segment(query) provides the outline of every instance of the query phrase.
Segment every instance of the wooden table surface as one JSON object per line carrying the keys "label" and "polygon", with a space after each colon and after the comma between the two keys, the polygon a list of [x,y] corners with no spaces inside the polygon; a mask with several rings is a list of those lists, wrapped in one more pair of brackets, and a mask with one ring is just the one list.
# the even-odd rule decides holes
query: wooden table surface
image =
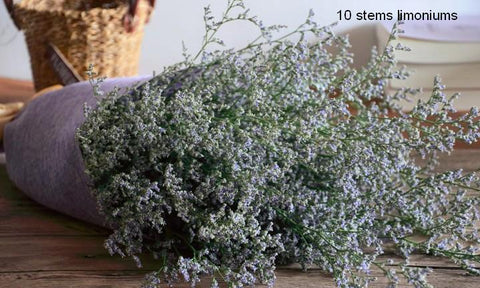
{"label": "wooden table surface", "polygon": [[[27,287],[139,287],[145,273],[154,269],[156,263],[147,263],[145,268],[137,269],[131,260],[110,256],[104,248],[103,243],[109,232],[105,229],[81,222],[48,209],[30,200],[9,181],[4,166],[0,166],[0,287],[20,288]],[[465,276],[464,272],[451,263],[440,258],[416,255],[412,258],[411,265],[434,267],[434,273],[429,277],[430,281],[436,287],[453,288],[457,287],[472,288],[480,287],[480,277]],[[294,267],[280,267],[277,271],[277,279],[275,287],[334,287],[329,275],[317,269],[304,272]],[[480,164],[480,150],[458,150],[446,163],[443,167],[473,169]],[[373,287],[385,287],[385,281],[381,279]],[[183,283],[175,287],[190,287]]]}
{"label": "wooden table surface", "polygon": [[[140,287],[144,274],[156,267],[156,263],[150,261],[141,269],[137,269],[132,260],[110,256],[102,245],[110,231],[68,217],[46,208],[30,200],[9,181],[5,167],[0,164],[0,288],[46,287]],[[420,255],[414,255],[410,265],[434,268],[434,272],[429,277],[431,283],[436,287],[453,288],[457,287],[468,288],[480,288],[480,277],[466,276],[464,272],[448,261],[440,258]],[[326,273],[316,268],[303,273],[295,266],[277,268],[277,279],[275,287],[334,287],[331,277]],[[480,150],[459,150],[444,160],[441,169],[463,168],[467,170],[477,169],[480,165]],[[385,287],[387,282],[381,277],[372,287]],[[208,287],[208,279],[205,279],[200,287]],[[190,287],[185,284],[179,284],[174,287]],[[404,282],[400,287],[406,287]]]}
{"label": "wooden table surface", "polygon": [[4,78],[0,78],[0,103],[16,102],[17,101],[24,102],[30,98],[34,93],[33,83],[31,81],[10,79]]}

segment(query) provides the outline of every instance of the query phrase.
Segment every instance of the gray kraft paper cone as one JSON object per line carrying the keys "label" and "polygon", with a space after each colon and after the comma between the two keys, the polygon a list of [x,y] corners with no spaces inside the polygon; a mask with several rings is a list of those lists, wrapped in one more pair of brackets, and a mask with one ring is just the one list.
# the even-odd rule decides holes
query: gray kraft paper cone
{"label": "gray kraft paper cone", "polygon": [[[5,127],[4,144],[7,164],[7,170],[10,178],[19,189],[33,200],[50,208],[78,219],[106,227],[105,219],[98,211],[96,201],[91,193],[88,176],[84,173],[84,166],[80,149],[75,139],[76,130],[84,122],[84,103],[94,107],[97,101],[93,95],[93,90],[91,84],[87,82],[80,82],[40,96],[29,103],[21,113],[10,123]],[[151,77],[136,77],[132,78],[120,78],[106,80],[101,86],[103,91],[108,92],[115,87],[124,88],[145,81]]]}

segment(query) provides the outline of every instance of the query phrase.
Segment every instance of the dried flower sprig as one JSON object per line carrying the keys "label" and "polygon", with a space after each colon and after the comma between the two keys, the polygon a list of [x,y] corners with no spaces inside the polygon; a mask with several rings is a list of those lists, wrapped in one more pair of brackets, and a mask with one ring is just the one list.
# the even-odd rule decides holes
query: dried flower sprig
{"label": "dried flower sprig", "polygon": [[[223,20],[215,22],[208,9],[205,18],[207,31],[201,52],[169,68],[143,85],[131,88],[128,93],[112,92],[102,96],[96,108],[86,110],[86,120],[79,130],[77,136],[100,209],[115,229],[105,244],[110,253],[131,256],[141,265],[138,255],[147,252],[158,258],[159,270],[148,275],[145,287],[153,287],[165,279],[169,284],[181,278],[195,285],[205,273],[213,276],[212,287],[218,287],[217,279],[227,282],[231,288],[264,283],[273,286],[275,265],[293,262],[301,263],[304,268],[316,265],[331,273],[339,287],[364,287],[376,279],[369,274],[374,267],[381,269],[394,287],[402,274],[415,287],[427,287],[426,276],[430,270],[408,266],[408,257],[415,251],[447,257],[472,274],[478,274],[478,232],[480,180],[476,174],[459,171],[433,173],[437,153],[452,152],[455,141],[476,142],[479,136],[478,110],[474,108],[457,119],[451,117],[453,97],[447,98],[439,79],[435,79],[431,98],[425,102],[419,102],[411,112],[402,112],[395,102],[419,91],[402,88],[393,95],[385,94],[384,87],[387,79],[407,77],[406,73],[395,68],[394,48],[389,46],[380,55],[374,51],[370,64],[358,71],[351,67],[352,57],[347,39],[333,34],[329,27],[320,28],[310,16],[298,29],[275,38],[271,32],[278,30],[278,26],[266,28],[249,15],[241,0],[229,0],[227,11],[242,10],[237,16],[223,15]],[[220,42],[214,37],[222,23],[243,19],[255,23],[260,28],[260,37],[243,49],[206,52],[208,44]],[[393,243],[405,260],[394,267],[391,260],[380,261],[387,240]],[[415,160],[415,154],[434,159],[422,167]],[[323,40],[308,46],[305,39],[308,32]],[[412,237],[418,234],[424,235],[422,242]],[[100,91],[97,81],[94,91],[97,95]]]}

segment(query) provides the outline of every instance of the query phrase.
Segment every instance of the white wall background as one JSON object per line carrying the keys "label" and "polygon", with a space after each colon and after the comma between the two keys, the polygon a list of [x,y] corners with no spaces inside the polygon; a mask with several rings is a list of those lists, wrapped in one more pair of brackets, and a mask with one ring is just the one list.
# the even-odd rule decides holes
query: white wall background
{"label": "white wall background", "polygon": [[[157,0],[157,6],[151,21],[146,29],[140,62],[140,74],[150,74],[154,71],[161,71],[163,67],[181,60],[182,44],[182,39],[192,53],[198,49],[203,35],[203,7],[210,4],[214,12],[220,13],[225,6],[227,0]],[[284,24],[294,27],[303,22],[311,7],[315,12],[315,20],[321,24],[327,25],[338,20],[336,12],[341,9],[348,9],[354,12],[366,10],[370,12],[391,12],[395,13],[398,8],[405,11],[420,12],[428,11],[457,12],[460,16],[468,14],[480,14],[480,0],[390,0],[277,0],[245,0],[253,15],[258,15],[267,25],[274,24]],[[15,29],[4,6],[0,4],[0,77],[31,79],[28,55],[22,34]],[[368,57],[370,47],[375,44],[375,38],[372,27],[372,22],[359,21],[340,21],[337,31],[350,33],[354,52],[358,57],[358,63],[364,63]],[[233,25],[226,28],[220,36],[231,46],[238,47],[248,42],[254,36],[251,28],[247,25]]]}

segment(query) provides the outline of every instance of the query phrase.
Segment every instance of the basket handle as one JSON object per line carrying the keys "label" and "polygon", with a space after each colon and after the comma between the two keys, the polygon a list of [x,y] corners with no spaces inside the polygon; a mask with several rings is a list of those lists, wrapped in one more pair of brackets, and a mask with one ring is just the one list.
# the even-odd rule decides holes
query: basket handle
{"label": "basket handle", "polygon": [[14,5],[13,0],[4,0],[5,5],[10,16],[15,26],[18,30],[22,30],[21,29],[16,19],[14,11]]}
{"label": "basket handle", "polygon": [[51,67],[60,81],[62,85],[66,86],[70,84],[76,83],[84,80],[75,69],[71,63],[67,59],[61,51],[52,43],[47,44],[46,56]]}
{"label": "basket handle", "polygon": [[[136,18],[139,0],[128,0],[129,4],[129,8],[127,13],[124,17],[123,23],[125,28],[128,32],[134,32],[136,28]],[[149,20],[149,16],[155,5],[155,0],[148,0],[151,8],[147,19],[147,23]]]}

